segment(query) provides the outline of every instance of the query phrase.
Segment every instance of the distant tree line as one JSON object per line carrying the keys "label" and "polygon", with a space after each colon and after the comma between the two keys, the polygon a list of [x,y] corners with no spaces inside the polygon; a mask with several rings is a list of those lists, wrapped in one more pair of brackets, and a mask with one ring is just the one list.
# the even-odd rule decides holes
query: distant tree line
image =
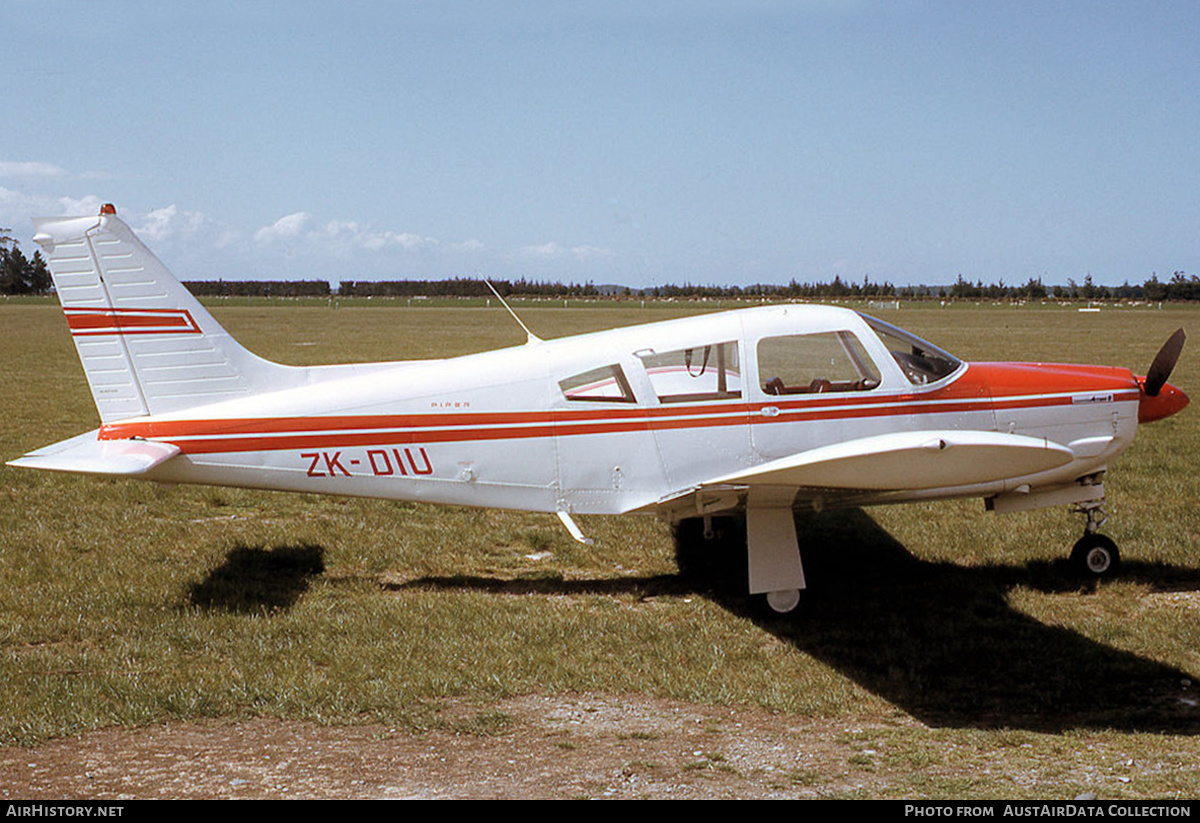
{"label": "distant tree line", "polygon": [[[447,280],[367,281],[341,281],[338,290],[339,296],[374,297],[490,297],[492,293],[485,281],[477,278],[456,278]],[[600,288],[591,283],[583,284],[543,283],[520,279],[515,281],[503,280],[488,280],[501,296],[544,297],[556,298],[567,297],[594,297],[603,296]]]}
{"label": "distant tree line", "polygon": [[[875,283],[867,275],[861,282],[844,280],[836,275],[832,282],[772,284],[718,286],[687,283],[662,285],[638,289],[622,286],[516,280],[491,280],[491,284],[503,297],[548,298],[642,298],[759,300],[832,299],[878,298],[912,300],[930,299],[1011,301],[1052,299],[1095,300],[1200,301],[1200,278],[1176,270],[1167,281],[1160,281],[1155,273],[1140,285],[1103,286],[1094,283],[1088,274],[1081,284],[1070,278],[1065,285],[1045,286],[1039,278],[1031,278],[1023,285],[989,284],[969,281],[960,274],[951,286],[925,285],[897,287],[887,281]],[[490,297],[492,292],[481,278],[455,278],[442,280],[340,281],[337,292],[340,297]],[[185,286],[198,297],[331,297],[334,290],[328,280],[267,281],[218,280],[184,282]],[[48,268],[39,251],[27,259],[7,230],[0,228],[0,295],[45,294],[53,290]]]}
{"label": "distant tree line", "polygon": [[[491,292],[482,279],[455,278],[444,280],[372,281],[340,281],[338,295],[344,297],[468,297],[491,296]],[[500,294],[506,296],[512,292],[511,284],[507,281],[491,281]]]}
{"label": "distant tree line", "polygon": [[[1177,270],[1166,283],[1154,275],[1139,285],[1103,286],[1095,283],[1089,274],[1081,284],[1070,278],[1065,285],[1045,286],[1039,278],[1031,278],[1023,285],[989,284],[968,281],[961,274],[951,286],[919,285],[898,287],[887,281],[873,282],[866,276],[861,282],[847,281],[837,276],[830,282],[799,282],[794,279],[786,284],[764,284],[721,286],[686,283],[670,284],[637,289],[621,286],[515,280],[494,280],[490,283],[502,297],[553,298],[592,297],[613,299],[651,297],[677,299],[778,300],[813,299],[868,299],[877,298],[915,300],[929,299],[1018,301],[1051,299],[1090,300],[1200,301],[1200,278]],[[491,291],[482,279],[457,278],[445,280],[368,281],[340,281],[339,296],[370,297],[491,297]]]}
{"label": "distant tree line", "polygon": [[7,229],[0,229],[0,294],[10,295],[33,294],[42,294],[51,291],[52,283],[48,268],[39,251],[36,251],[32,259],[26,258]]}
{"label": "distant tree line", "polygon": [[1140,285],[1130,284],[1127,279],[1121,286],[1106,286],[1095,284],[1088,274],[1081,285],[1071,278],[1065,285],[1044,286],[1040,279],[1031,278],[1022,286],[1005,286],[1002,282],[986,286],[980,280],[973,284],[959,275],[957,282],[940,296],[955,299],[1041,300],[1046,298],[1080,300],[1144,300],[1152,302],[1200,300],[1200,278],[1176,270],[1167,282],[1159,281],[1155,273]]}
{"label": "distant tree line", "polygon": [[783,299],[896,297],[898,291],[890,282],[872,283],[867,275],[861,283],[845,281],[838,275],[831,283],[801,283],[793,279],[788,284],[755,284],[747,286],[717,286],[685,284],[681,285],[670,284],[642,289],[634,293],[644,296],[675,298],[744,299]]}
{"label": "distant tree line", "polygon": [[331,293],[330,282],[321,280],[295,281],[186,281],[182,284],[196,297],[214,297],[218,296],[231,297],[256,296],[273,297],[328,297]]}
{"label": "distant tree line", "polygon": [[1144,283],[1144,298],[1151,301],[1171,301],[1184,300],[1193,301],[1200,300],[1200,279],[1195,275],[1187,276],[1183,271],[1175,271],[1167,283],[1159,282],[1156,275]]}

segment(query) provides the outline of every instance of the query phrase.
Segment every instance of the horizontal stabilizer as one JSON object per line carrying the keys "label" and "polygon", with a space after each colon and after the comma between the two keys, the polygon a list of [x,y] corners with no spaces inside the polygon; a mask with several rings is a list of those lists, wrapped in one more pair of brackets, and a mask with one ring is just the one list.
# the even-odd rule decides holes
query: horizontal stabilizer
{"label": "horizontal stabilizer", "polygon": [[108,475],[141,475],[180,453],[180,448],[172,444],[140,440],[98,440],[98,429],[40,449],[8,462],[10,466],[56,471]]}
{"label": "horizontal stabilizer", "polygon": [[1069,449],[1046,440],[1007,433],[947,430],[895,433],[868,437],[809,450],[711,480],[703,485],[771,485],[808,488],[884,491],[918,490],[961,486],[1034,474],[1067,464],[1075,457]]}

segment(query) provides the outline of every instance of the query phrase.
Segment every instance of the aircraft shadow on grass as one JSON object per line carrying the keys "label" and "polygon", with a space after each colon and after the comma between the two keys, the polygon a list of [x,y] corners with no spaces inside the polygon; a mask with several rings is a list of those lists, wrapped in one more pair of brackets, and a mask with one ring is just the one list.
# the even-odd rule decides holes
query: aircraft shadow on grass
{"label": "aircraft shadow on grass", "polygon": [[[760,625],[930,725],[1023,729],[1053,733],[1077,727],[1192,734],[1200,733],[1200,694],[1184,671],[1093,640],[1067,628],[1047,625],[1011,607],[1006,595],[1017,585],[1048,593],[1078,592],[1082,588],[1067,559],[1016,566],[963,567],[952,563],[920,561],[860,509],[808,517],[799,525],[807,534],[808,607],[797,621],[763,620]],[[1118,576],[1165,589],[1190,590],[1200,588],[1200,571],[1130,561]]]}
{"label": "aircraft shadow on grass", "polygon": [[240,545],[230,551],[222,565],[214,569],[201,581],[190,585],[186,598],[187,605],[205,610],[253,614],[289,609],[308,588],[313,578],[324,572],[324,548],[310,544],[298,544],[270,549]]}
{"label": "aircraft shadow on grass", "polygon": [[[1078,592],[1082,588],[1066,560],[1017,566],[966,567],[917,559],[860,509],[798,516],[809,588],[799,613],[785,617],[765,616],[744,593],[744,572],[701,578],[683,575],[586,581],[510,580],[463,576],[418,579],[392,588],[461,588],[507,594],[704,594],[736,614],[751,617],[766,631],[826,664],[930,726],[1026,730],[1052,733],[1081,728],[1181,734],[1200,734],[1200,687],[1187,672],[1088,638],[1069,629],[1044,624],[1009,606],[1006,595],[1017,585],[1049,593]],[[1161,590],[1200,590],[1200,570],[1126,561],[1117,579],[1139,581]]]}

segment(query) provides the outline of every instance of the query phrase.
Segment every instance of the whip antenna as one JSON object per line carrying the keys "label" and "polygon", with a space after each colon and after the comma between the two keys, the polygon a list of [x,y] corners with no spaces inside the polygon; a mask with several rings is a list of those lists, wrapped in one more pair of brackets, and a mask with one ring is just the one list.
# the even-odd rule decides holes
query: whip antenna
{"label": "whip antenna", "polygon": [[525,332],[527,336],[527,344],[538,342],[542,342],[542,340],[533,334],[487,278],[482,278],[484,282],[512,317],[520,326]]}

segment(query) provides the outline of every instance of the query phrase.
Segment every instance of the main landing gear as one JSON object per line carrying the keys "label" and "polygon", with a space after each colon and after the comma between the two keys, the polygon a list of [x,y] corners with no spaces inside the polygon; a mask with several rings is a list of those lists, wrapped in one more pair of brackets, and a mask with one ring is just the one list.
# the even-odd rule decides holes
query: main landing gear
{"label": "main landing gear", "polygon": [[1120,565],[1120,555],[1116,543],[1109,537],[1099,534],[1098,530],[1108,517],[1102,507],[1103,499],[1079,504],[1074,511],[1087,515],[1087,521],[1084,536],[1077,541],[1072,550],[1070,560],[1078,572],[1087,579],[1098,579],[1112,576]]}
{"label": "main landing gear", "polygon": [[785,615],[794,612],[801,604],[805,582],[790,500],[768,500],[769,505],[749,507],[743,516],[707,516],[681,519],[675,526],[676,558],[681,573],[730,593],[750,594],[755,599],[755,611],[768,615]]}

